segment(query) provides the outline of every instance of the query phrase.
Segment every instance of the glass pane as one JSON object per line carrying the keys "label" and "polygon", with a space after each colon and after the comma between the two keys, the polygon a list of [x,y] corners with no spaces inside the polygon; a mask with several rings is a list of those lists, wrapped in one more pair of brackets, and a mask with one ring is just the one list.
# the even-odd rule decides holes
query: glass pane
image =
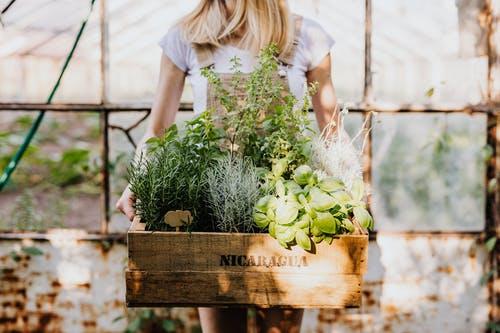
{"label": "glass pane", "polygon": [[[151,102],[156,87],[161,54],[161,49],[158,45],[159,41],[172,25],[186,13],[197,5],[198,1],[194,0],[176,1],[168,0],[138,1],[108,0],[109,8],[110,60],[110,100],[114,102]],[[181,101],[191,101],[190,94],[186,92]]]}
{"label": "glass pane", "polygon": [[484,175],[485,169],[484,160],[486,137],[486,117],[460,114],[424,114],[416,115],[404,114],[400,115],[387,114],[377,116],[381,122],[376,124],[373,130],[373,154],[372,165],[373,187],[372,206],[376,229],[381,230],[483,230],[485,218],[484,212],[485,198]]}
{"label": "glass pane", "polygon": [[[101,164],[99,142],[99,119],[97,114],[71,113],[47,113],[35,137],[8,183],[0,194],[0,229],[43,230],[50,228],[79,228],[89,230],[99,230],[100,222],[100,170]],[[4,171],[12,156],[23,141],[36,115],[32,112],[0,112],[0,171]]]}
{"label": "glass pane", "polygon": [[333,78],[338,97],[340,101],[348,103],[361,101],[363,94],[364,66],[364,25],[365,1],[361,0],[347,1],[330,1],[290,0],[289,2],[292,12],[308,17],[320,23],[325,30],[329,32],[336,42],[332,49],[333,71]]}
{"label": "glass pane", "polygon": [[420,1],[403,0],[373,0],[373,96],[375,104],[381,107],[397,107],[410,104],[431,105],[435,107],[458,107],[470,104],[476,104],[485,100],[487,88],[487,66],[485,26],[481,12],[485,2],[480,0],[466,1],[447,0],[443,1],[424,0]]}
{"label": "glass pane", "polygon": [[[61,71],[65,59],[70,51],[82,22],[89,12],[89,1],[70,0],[62,1],[39,1],[15,2],[2,18],[4,26],[0,35],[0,81],[0,101],[35,102],[45,102]],[[99,6],[96,5],[68,68],[65,74],[53,102],[98,102],[100,98],[100,55]],[[85,81],[85,89],[80,85]]]}

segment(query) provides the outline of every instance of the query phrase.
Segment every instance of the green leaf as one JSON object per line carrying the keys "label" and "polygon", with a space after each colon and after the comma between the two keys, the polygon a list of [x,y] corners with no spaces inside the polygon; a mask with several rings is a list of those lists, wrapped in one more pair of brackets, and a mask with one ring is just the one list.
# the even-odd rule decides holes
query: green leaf
{"label": "green leaf", "polygon": [[256,169],[256,173],[259,178],[264,179],[271,175],[270,171],[266,168],[262,167],[257,167]]}
{"label": "green leaf", "polygon": [[486,145],[482,147],[481,152],[482,160],[486,163],[489,161],[494,154],[494,150],[492,146],[488,144],[486,144]]}
{"label": "green leaf", "polygon": [[432,87],[430,88],[426,91],[425,96],[429,98],[432,97],[435,91],[435,89],[436,88]]}
{"label": "green leaf", "polygon": [[352,199],[350,195],[347,192],[343,191],[337,191],[330,194],[335,200],[337,202],[341,205],[345,205],[351,201]]}
{"label": "green leaf", "polygon": [[192,330],[191,333],[203,333],[200,325],[195,326]]}
{"label": "green leaf", "polygon": [[313,236],[313,241],[317,244],[321,243],[324,239],[324,235],[319,235],[321,236]]}
{"label": "green leaf", "polygon": [[276,193],[278,197],[284,197],[286,192],[285,186],[281,180],[282,179],[278,179],[275,186]]}
{"label": "green leaf", "polygon": [[21,258],[17,252],[16,251],[12,251],[10,252],[10,256],[15,262],[19,262],[21,259]]}
{"label": "green leaf", "polygon": [[495,332],[500,332],[500,323],[496,323],[492,321],[489,321],[487,325],[487,328],[493,330]]}
{"label": "green leaf", "polygon": [[39,248],[35,247],[23,247],[22,250],[24,253],[29,255],[36,256],[43,255],[43,253]]}
{"label": "green leaf", "polygon": [[304,250],[309,251],[311,250],[311,241],[309,237],[307,236],[305,232],[299,229],[297,229],[295,234],[295,238],[298,245],[304,249]]}
{"label": "green leaf", "polygon": [[138,316],[133,319],[128,326],[127,329],[128,332],[137,332],[143,325],[143,319]]}
{"label": "green leaf", "polygon": [[296,205],[292,203],[281,203],[283,204],[279,204],[276,210],[276,222],[279,224],[284,225],[292,223],[297,217],[298,215],[298,209]]}
{"label": "green leaf", "polygon": [[296,229],[291,227],[276,225],[276,239],[281,242],[286,243],[288,243],[292,241],[295,237],[296,233]]}
{"label": "green leaf", "polygon": [[145,143],[148,149],[154,149],[158,147],[160,145],[161,139],[155,136],[152,137],[145,141]]}
{"label": "green leaf", "polygon": [[162,322],[162,327],[165,331],[170,332],[174,332],[176,328],[175,325],[175,321],[171,319],[164,319]]}
{"label": "green leaf", "polygon": [[314,222],[313,220],[313,224],[312,224],[310,229],[311,233],[314,237],[318,237],[322,235],[323,234],[321,230],[319,228]]}
{"label": "green leaf", "polygon": [[331,244],[333,240],[333,236],[329,235],[325,235],[324,238],[325,241],[329,244]]}
{"label": "green leaf", "polygon": [[347,230],[352,233],[355,229],[353,223],[348,219],[344,219],[343,218],[342,223]]}
{"label": "green leaf", "polygon": [[302,144],[300,148],[300,154],[305,157],[305,160],[309,160],[311,158],[312,152],[312,142],[310,141],[309,141],[302,143]]}
{"label": "green leaf", "polygon": [[288,193],[292,192],[293,193],[297,192],[298,191],[302,191],[302,187],[299,184],[292,180],[286,180],[284,183],[284,185]]}
{"label": "green leaf", "polygon": [[316,187],[312,187],[309,193],[310,199],[310,207],[317,211],[324,211],[328,210],[332,208],[336,205],[336,200],[331,196],[325,192]]}
{"label": "green leaf", "polygon": [[318,227],[322,232],[330,234],[335,234],[336,232],[336,222],[333,216],[328,212],[317,212],[317,218],[313,221],[314,225]]}
{"label": "green leaf", "polygon": [[145,319],[150,319],[153,315],[153,310],[149,310],[149,309],[147,310],[142,310],[141,313],[141,317]]}
{"label": "green leaf", "polygon": [[276,238],[276,223],[274,222],[270,222],[268,232],[269,230],[269,234],[274,238]]}
{"label": "green leaf", "polygon": [[300,217],[300,218],[295,224],[296,227],[299,228],[303,229],[304,228],[309,228],[310,223],[310,219],[309,215],[305,214]]}
{"label": "green leaf", "polygon": [[290,192],[289,191],[285,197],[286,202],[292,203],[296,205],[299,209],[301,206],[298,200],[296,195],[294,193]]}
{"label": "green leaf", "polygon": [[278,242],[283,248],[288,249],[289,249],[289,245],[285,242],[281,241],[278,240]]}
{"label": "green leaf", "polygon": [[255,212],[253,215],[254,223],[255,221],[256,225],[260,227],[260,228],[264,228],[268,226],[270,221],[268,219],[266,214],[259,212]]}
{"label": "green leaf", "polygon": [[294,178],[296,182],[300,185],[308,185],[312,177],[313,173],[312,169],[307,165],[302,165],[298,167],[297,167],[294,172]]}
{"label": "green leaf", "polygon": [[360,224],[362,228],[368,229],[367,228],[371,229],[373,226],[373,220],[371,216],[366,209],[365,209],[361,207],[355,207],[354,206],[353,211],[354,216]]}
{"label": "green leaf", "polygon": [[114,323],[124,319],[126,317],[123,315],[122,315],[115,317],[112,321],[112,323]]}
{"label": "green leaf", "polygon": [[353,181],[351,189],[352,196],[353,200],[358,201],[362,200],[364,195],[365,191],[364,183],[362,178],[355,178]]}
{"label": "green leaf", "polygon": [[497,237],[495,235],[487,240],[486,244],[485,244],[488,251],[488,252],[492,252],[495,247],[497,241]]}
{"label": "green leaf", "polygon": [[275,204],[276,198],[270,194],[259,199],[255,205],[256,210],[260,212],[265,213]]}
{"label": "green leaf", "polygon": [[276,216],[274,209],[269,209],[266,214],[267,218],[270,222],[275,222]]}
{"label": "green leaf", "polygon": [[305,197],[303,193],[300,193],[298,196],[298,200],[301,204],[305,206],[308,205],[307,199]]}
{"label": "green leaf", "polygon": [[318,186],[320,189],[326,192],[331,192],[343,189],[345,185],[344,184],[341,180],[335,178],[329,177],[330,178],[325,178],[319,181]]}
{"label": "green leaf", "polygon": [[283,174],[286,170],[288,166],[288,160],[287,158],[283,158],[278,160],[272,165],[272,171],[273,175],[277,178],[283,175]]}
{"label": "green leaf", "polygon": [[480,285],[483,286],[487,284],[490,279],[494,276],[495,271],[496,270],[492,269],[483,274],[480,280]]}

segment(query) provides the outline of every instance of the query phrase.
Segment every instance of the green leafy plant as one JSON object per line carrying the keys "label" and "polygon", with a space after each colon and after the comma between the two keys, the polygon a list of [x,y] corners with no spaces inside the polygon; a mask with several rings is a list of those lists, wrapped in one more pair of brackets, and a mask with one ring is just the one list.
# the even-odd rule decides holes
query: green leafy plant
{"label": "green leafy plant", "polygon": [[154,137],[147,141],[147,149],[129,168],[129,180],[130,187],[136,198],[135,208],[149,230],[168,230],[167,225],[163,221],[164,215],[171,210],[190,210],[195,222],[191,226],[192,230],[207,230],[211,223],[200,223],[210,218],[205,200],[206,172],[219,156],[223,154],[219,148],[222,137],[221,131],[214,127],[214,121],[207,111],[191,121],[187,122],[186,135],[180,135],[175,125],[168,129],[161,138]]}
{"label": "green leafy plant", "polygon": [[257,225],[262,228],[268,228],[270,235],[278,240],[281,245],[286,248],[296,244],[308,251],[312,249],[313,243],[318,243],[324,240],[331,243],[333,236],[339,234],[351,233],[356,229],[355,224],[359,223],[362,228],[373,228],[373,219],[366,209],[365,204],[362,200],[364,195],[364,187],[362,179],[355,180],[349,193],[341,180],[333,178],[326,178],[319,180],[317,176],[309,166],[303,165],[295,169],[292,179],[285,180],[278,171],[268,176],[276,178],[274,193],[260,198],[255,206],[254,219]]}
{"label": "green leafy plant", "polygon": [[16,262],[20,262],[21,261],[23,257],[30,256],[39,256],[43,255],[43,251],[42,251],[37,247],[33,246],[29,246],[27,247],[23,247],[18,251],[11,251],[10,254],[11,258]]}
{"label": "green leafy plant", "polygon": [[235,157],[228,155],[218,160],[207,172],[206,176],[207,182],[207,203],[212,215],[215,224],[214,229],[224,232],[250,232],[254,231],[255,227],[252,216],[253,208],[260,195],[258,171],[249,158]]}
{"label": "green leafy plant", "polygon": [[84,175],[90,172],[90,158],[89,160],[90,151],[87,149],[72,148],[70,149],[64,150],[59,160],[51,163],[49,170],[49,178],[52,183],[59,186],[63,186],[77,183],[81,181],[85,178]]}
{"label": "green leafy plant", "polygon": [[[148,150],[132,164],[129,173],[129,180],[132,192],[136,195],[136,209],[150,230],[169,230],[162,219],[169,210],[190,210],[195,224],[189,230],[206,230],[232,232],[250,232],[255,229],[252,220],[260,229],[265,229],[285,247],[297,244],[310,251],[314,244],[324,240],[331,242],[334,235],[353,232],[358,224],[363,228],[372,228],[373,220],[362,200],[364,196],[364,185],[357,172],[350,178],[348,189],[342,180],[312,169],[307,165],[311,157],[311,132],[308,111],[310,106],[309,97],[317,91],[315,83],[309,86],[303,99],[299,101],[292,93],[286,93],[284,81],[279,78],[276,46],[272,45],[261,51],[256,68],[248,76],[241,73],[239,59],[232,58],[234,74],[230,82],[224,82],[212,69],[204,69],[203,74],[215,88],[216,95],[225,112],[215,114],[213,109],[207,111],[187,124],[185,135],[179,135],[176,125],[172,127],[160,138],[153,138],[148,141]],[[345,142],[334,142],[340,146]]]}
{"label": "green leafy plant", "polygon": [[[212,69],[205,69],[202,74],[207,77],[208,81],[215,86],[216,94],[221,105],[226,109],[226,113],[220,117],[225,125],[224,129],[232,151],[249,158],[259,167],[271,168],[276,161],[283,159],[287,160],[285,174],[290,174],[295,167],[306,162],[310,156],[310,134],[314,132],[309,128],[310,122],[308,115],[310,104],[309,97],[316,92],[316,84],[310,85],[300,102],[292,93],[286,92],[284,80],[280,80],[277,56],[277,48],[274,43],[260,51],[258,59],[258,64],[252,72],[245,78],[239,70],[240,65],[237,57],[232,59],[234,75],[230,87],[225,87],[219,76]],[[243,98],[239,92],[245,91]]]}

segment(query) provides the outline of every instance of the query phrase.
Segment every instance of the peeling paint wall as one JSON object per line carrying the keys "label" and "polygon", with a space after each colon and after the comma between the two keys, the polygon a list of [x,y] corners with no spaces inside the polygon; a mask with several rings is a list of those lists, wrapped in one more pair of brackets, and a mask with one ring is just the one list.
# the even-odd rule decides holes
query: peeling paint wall
{"label": "peeling paint wall", "polygon": [[[50,236],[48,240],[37,241],[25,240],[0,240],[0,332],[123,332],[128,324],[126,319],[114,321],[118,316],[126,316],[124,269],[126,262],[127,250],[124,244],[114,244],[104,241],[77,240],[78,236],[69,231]],[[186,324],[186,332],[190,332],[197,323],[193,308],[181,311],[175,311],[174,315],[182,320]],[[43,255],[26,255],[21,248],[33,246],[42,251]],[[18,262],[12,259],[13,252],[20,257]]]}
{"label": "peeling paint wall", "polygon": [[488,319],[488,296],[486,287],[481,287],[480,282],[486,260],[486,253],[483,247],[479,247],[472,236],[435,236],[429,235],[421,236],[389,235],[379,234],[376,241],[370,243],[369,251],[368,272],[365,276],[363,306],[358,309],[336,310],[306,310],[302,332],[308,333],[321,332],[484,332]]}
{"label": "peeling paint wall", "polygon": [[[124,323],[113,323],[113,319],[124,313],[123,261],[126,255],[126,247],[122,245],[111,246],[107,252],[100,242],[82,241],[62,237],[47,241],[17,241],[5,240],[0,243],[0,257],[2,269],[0,292],[0,331],[54,331],[77,332],[120,331],[124,329]],[[22,255],[21,246],[35,246],[44,253],[39,256]],[[21,261],[15,262],[11,257],[12,250],[20,254]]]}
{"label": "peeling paint wall", "polygon": [[[474,236],[448,235],[425,235],[379,234],[376,241],[370,242],[368,269],[365,279],[363,295],[363,306],[358,309],[336,310],[314,309],[306,310],[302,332],[415,332],[418,327],[418,332],[483,332],[487,324],[489,307],[486,287],[481,287],[479,283],[486,260],[486,253],[482,245],[477,245]],[[123,273],[126,255],[126,246],[122,244],[75,239],[68,231],[43,241],[17,240],[0,240],[1,283],[0,288],[0,332],[123,332],[127,325],[127,320],[114,321],[115,317],[127,315],[124,303],[125,286]],[[195,309],[176,309],[173,314],[185,324],[184,332],[189,332],[198,324]],[[39,256],[28,256],[20,250],[24,247],[35,246],[44,253]],[[15,262],[11,255],[12,250],[20,255],[20,262]]]}

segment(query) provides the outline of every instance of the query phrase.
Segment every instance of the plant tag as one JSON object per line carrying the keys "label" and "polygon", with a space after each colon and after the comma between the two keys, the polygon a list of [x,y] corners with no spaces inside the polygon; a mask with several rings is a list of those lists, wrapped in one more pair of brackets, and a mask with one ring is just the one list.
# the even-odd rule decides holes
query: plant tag
{"label": "plant tag", "polygon": [[189,225],[192,221],[192,216],[190,212],[190,211],[177,210],[175,211],[169,211],[165,214],[164,218],[164,222],[168,225],[176,228],[177,232],[181,226],[185,226]]}

